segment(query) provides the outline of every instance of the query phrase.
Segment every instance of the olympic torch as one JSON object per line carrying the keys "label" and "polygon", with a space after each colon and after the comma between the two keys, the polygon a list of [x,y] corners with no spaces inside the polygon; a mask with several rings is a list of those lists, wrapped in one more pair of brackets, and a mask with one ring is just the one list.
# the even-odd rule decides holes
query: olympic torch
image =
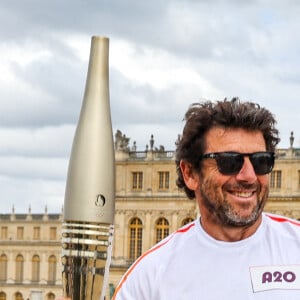
{"label": "olympic torch", "polygon": [[62,260],[63,268],[62,272],[64,297],[74,300],[104,300],[108,278],[114,226],[115,188],[115,180],[114,147],[111,120],[109,97],[109,38],[93,36],[91,42],[90,56],[84,96],[79,119],[73,142],[69,164],[64,203],[64,220],[62,228]]}

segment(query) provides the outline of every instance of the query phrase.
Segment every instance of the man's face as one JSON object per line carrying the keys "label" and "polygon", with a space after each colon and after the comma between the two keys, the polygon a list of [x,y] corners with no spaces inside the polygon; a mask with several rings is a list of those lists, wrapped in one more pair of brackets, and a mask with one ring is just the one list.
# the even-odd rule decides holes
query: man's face
{"label": "man's face", "polygon": [[[203,159],[201,173],[199,179],[199,189],[196,193],[201,213],[207,214],[207,217],[219,223],[236,227],[252,225],[260,216],[268,196],[269,187],[268,186],[268,175],[256,175],[248,156],[245,156],[243,165],[238,174],[232,175],[224,175],[219,172],[215,159]],[[261,132],[257,131],[247,131],[243,129],[227,129],[216,127],[209,130],[205,137],[207,147],[205,153],[223,152],[226,151],[244,153],[251,153],[255,152],[266,151],[265,141]]]}

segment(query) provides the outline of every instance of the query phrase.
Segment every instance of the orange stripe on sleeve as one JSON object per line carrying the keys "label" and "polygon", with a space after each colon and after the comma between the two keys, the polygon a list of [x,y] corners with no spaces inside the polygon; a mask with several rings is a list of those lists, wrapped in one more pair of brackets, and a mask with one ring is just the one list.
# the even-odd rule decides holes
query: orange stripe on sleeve
{"label": "orange stripe on sleeve", "polygon": [[275,221],[282,223],[282,222],[286,222],[290,223],[294,225],[300,226],[300,222],[292,219],[287,218],[282,216],[278,216],[266,214],[266,216],[270,218]]}

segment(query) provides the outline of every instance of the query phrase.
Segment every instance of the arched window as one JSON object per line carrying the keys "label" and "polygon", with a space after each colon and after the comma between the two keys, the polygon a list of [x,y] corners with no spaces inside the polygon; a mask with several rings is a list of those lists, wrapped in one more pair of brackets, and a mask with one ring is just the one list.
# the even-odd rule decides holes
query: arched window
{"label": "arched window", "polygon": [[[8,260],[6,255],[4,254],[3,253],[0,257],[0,281],[6,281],[7,279],[7,262]],[[0,299],[1,300],[1,297]]]}
{"label": "arched window", "polygon": [[193,221],[193,218],[189,217],[185,218],[182,222],[182,226],[183,226]]}
{"label": "arched window", "polygon": [[0,300],[6,300],[6,294],[4,292],[0,292]]}
{"label": "arched window", "polygon": [[32,281],[34,282],[38,282],[40,279],[40,257],[38,255],[34,255],[32,259]]}
{"label": "arched window", "polygon": [[162,217],[163,218],[159,218],[156,223],[156,243],[160,241],[164,238],[168,236],[169,234],[169,223],[167,219]]}
{"label": "arched window", "polygon": [[48,262],[48,281],[49,283],[53,283],[54,284],[56,280],[56,272],[57,260],[55,256],[53,255],[49,257]]}
{"label": "arched window", "polygon": [[132,262],[134,260],[142,254],[142,221],[138,218],[133,218],[130,223],[129,226],[129,258]]}
{"label": "arched window", "polygon": [[47,300],[55,300],[55,294],[51,293],[50,292],[47,296]]}
{"label": "arched window", "polygon": [[19,254],[16,258],[16,282],[21,282],[23,281],[24,271],[24,260],[23,256]]}
{"label": "arched window", "polygon": [[15,300],[24,300],[23,295],[19,292],[18,291],[15,295]]}

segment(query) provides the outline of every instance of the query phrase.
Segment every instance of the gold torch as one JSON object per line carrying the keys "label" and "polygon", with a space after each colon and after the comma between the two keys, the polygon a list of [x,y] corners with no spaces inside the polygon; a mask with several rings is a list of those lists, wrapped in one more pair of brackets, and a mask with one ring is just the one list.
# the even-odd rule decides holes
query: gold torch
{"label": "gold torch", "polygon": [[112,247],[115,199],[115,178],[114,149],[109,99],[109,38],[93,36],[91,42],[90,56],[84,96],[79,119],[73,142],[67,178],[64,207],[64,220],[62,230],[62,260],[63,268],[62,272],[63,280],[64,297],[74,300],[93,300],[104,299],[107,285]]}

